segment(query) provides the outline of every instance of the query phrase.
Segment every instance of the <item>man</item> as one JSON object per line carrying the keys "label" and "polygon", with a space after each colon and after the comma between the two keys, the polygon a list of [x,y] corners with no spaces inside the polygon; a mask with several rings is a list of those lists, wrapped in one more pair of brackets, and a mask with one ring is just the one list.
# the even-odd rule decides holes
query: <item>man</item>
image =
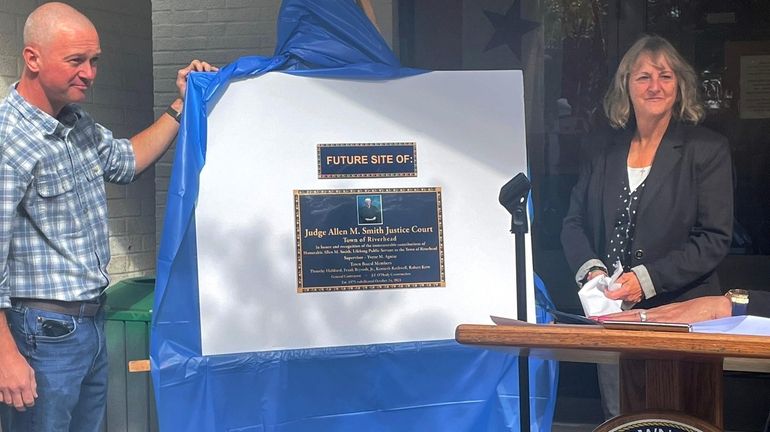
{"label": "man", "polygon": [[381,216],[380,209],[372,204],[372,199],[369,197],[365,197],[363,206],[359,207],[359,224],[377,224],[381,223]]}
{"label": "man", "polygon": [[24,26],[23,73],[0,106],[0,305],[0,412],[5,432],[34,430],[47,431],[99,431],[106,401],[107,363],[100,295],[109,282],[106,269],[110,258],[104,181],[127,184],[162,155],[177,134],[188,72],[217,70],[208,64],[197,60],[178,72],[176,83],[180,95],[154,124],[127,141],[116,139],[76,104],[83,101],[95,78],[101,49],[97,32],[90,20],[69,5],[54,2],[42,5],[30,14]]}

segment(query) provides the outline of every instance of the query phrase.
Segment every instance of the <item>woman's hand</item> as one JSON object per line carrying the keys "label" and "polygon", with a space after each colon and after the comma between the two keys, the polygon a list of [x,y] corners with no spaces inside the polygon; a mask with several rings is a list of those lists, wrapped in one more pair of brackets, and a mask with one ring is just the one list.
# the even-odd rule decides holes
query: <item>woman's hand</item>
{"label": "woman's hand", "polygon": [[620,288],[610,291],[609,290],[604,293],[606,297],[613,300],[622,300],[627,302],[636,303],[640,302],[643,297],[641,285],[635,273],[631,272],[625,272],[615,281],[622,286]]}

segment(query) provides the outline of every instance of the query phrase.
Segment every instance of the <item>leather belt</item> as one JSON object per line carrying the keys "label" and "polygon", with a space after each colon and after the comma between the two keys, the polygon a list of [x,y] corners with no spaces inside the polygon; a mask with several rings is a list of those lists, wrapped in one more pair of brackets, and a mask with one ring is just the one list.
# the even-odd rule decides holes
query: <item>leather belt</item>
{"label": "leather belt", "polygon": [[97,314],[102,306],[101,298],[93,302],[83,301],[66,301],[42,299],[16,298],[11,298],[13,306],[21,306],[74,316],[93,317]]}

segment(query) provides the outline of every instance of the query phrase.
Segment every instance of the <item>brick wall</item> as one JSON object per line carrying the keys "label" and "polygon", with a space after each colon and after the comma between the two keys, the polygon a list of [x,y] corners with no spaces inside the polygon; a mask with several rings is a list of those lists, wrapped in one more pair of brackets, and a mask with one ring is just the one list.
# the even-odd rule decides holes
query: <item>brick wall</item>
{"label": "brick wall", "polygon": [[[111,129],[119,137],[129,137],[151,123],[153,119],[152,43],[151,10],[150,0],[72,0],[67,2],[91,18],[99,31],[103,53],[99,63],[99,74],[87,101],[83,105],[98,121]],[[107,189],[110,212],[109,224],[111,236],[112,260],[109,267],[114,282],[123,278],[155,273],[155,208],[154,171],[148,170],[135,182],[127,186],[108,185]],[[9,85],[18,79],[21,69],[22,30],[27,16],[35,7],[46,2],[35,0],[0,0],[0,97],[5,97]]]}
{"label": "brick wall", "polygon": [[[275,48],[276,20],[281,0],[152,0],[153,56],[154,61],[155,113],[159,116],[176,96],[175,79],[177,70],[186,65],[194,58],[204,59],[215,65],[223,66],[243,56],[252,55],[271,56]],[[173,151],[169,151],[156,166],[156,196],[157,234],[160,239],[165,208],[167,187],[173,159]],[[372,0],[378,23],[386,41],[391,43],[393,39],[393,0]]]}

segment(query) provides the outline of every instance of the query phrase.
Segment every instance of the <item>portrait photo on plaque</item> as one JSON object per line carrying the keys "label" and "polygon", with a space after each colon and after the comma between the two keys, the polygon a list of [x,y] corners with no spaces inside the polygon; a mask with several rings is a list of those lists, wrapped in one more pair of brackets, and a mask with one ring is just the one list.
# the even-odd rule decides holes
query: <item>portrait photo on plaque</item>
{"label": "portrait photo on plaque", "polygon": [[382,206],[382,199],[381,195],[357,195],[358,208],[358,225],[379,225],[383,223]]}

